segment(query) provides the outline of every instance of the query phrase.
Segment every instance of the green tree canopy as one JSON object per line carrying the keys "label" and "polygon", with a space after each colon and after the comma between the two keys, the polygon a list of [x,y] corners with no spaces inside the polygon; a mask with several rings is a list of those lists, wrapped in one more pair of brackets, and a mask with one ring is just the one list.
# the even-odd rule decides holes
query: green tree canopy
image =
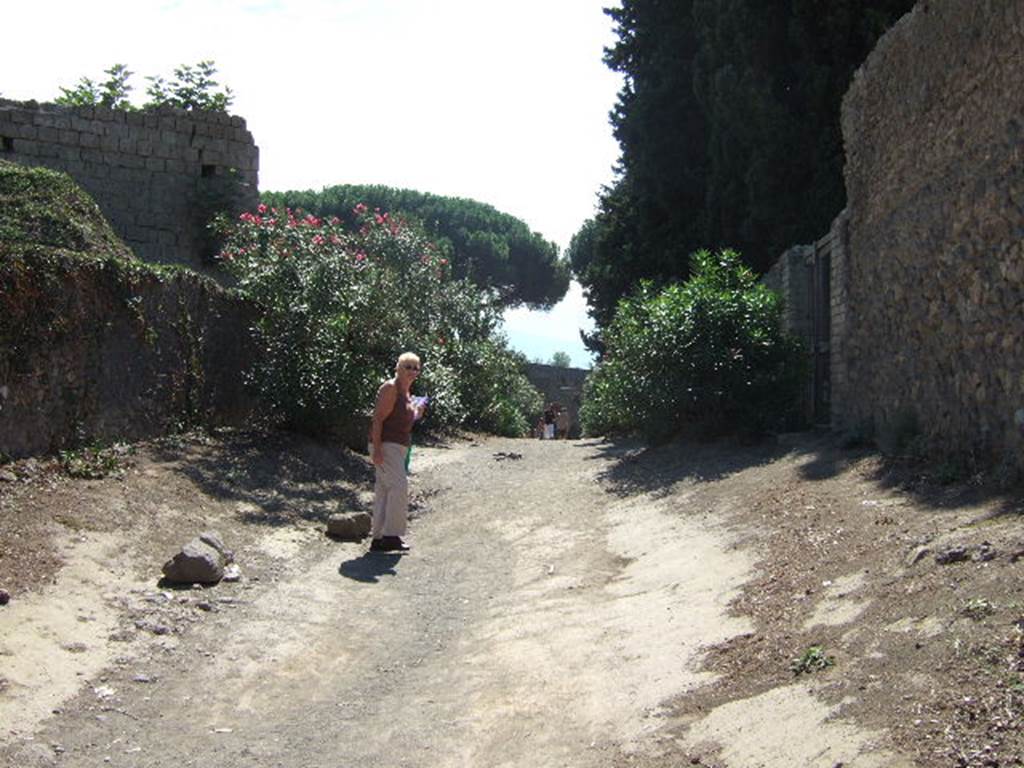
{"label": "green tree canopy", "polygon": [[571,358],[569,354],[563,351],[557,351],[552,356],[550,363],[550,365],[557,367],[567,368],[571,367]]}
{"label": "green tree canopy", "polygon": [[569,268],[567,262],[559,258],[558,247],[530,229],[523,221],[481,202],[377,185],[337,185],[317,191],[268,192],[262,194],[265,204],[302,210],[322,217],[337,216],[348,223],[356,219],[355,208],[360,204],[419,223],[448,254],[454,277],[468,279],[481,288],[493,290],[500,304],[510,306],[523,304],[535,308],[550,308],[566,294],[569,282]]}
{"label": "green tree canopy", "polygon": [[617,40],[605,53],[605,63],[625,78],[610,120],[621,149],[616,182],[601,191],[597,215],[579,230],[567,252],[574,272],[583,286],[599,329],[609,324],[619,298],[632,292],[642,278],[661,284],[687,277],[689,253],[700,248],[737,248],[755,271],[763,273],[786,247],[820,237],[845,203],[840,105],[853,73],[886,29],[913,6],[913,0],[677,0],[622,0],[621,7],[607,10],[616,25]]}

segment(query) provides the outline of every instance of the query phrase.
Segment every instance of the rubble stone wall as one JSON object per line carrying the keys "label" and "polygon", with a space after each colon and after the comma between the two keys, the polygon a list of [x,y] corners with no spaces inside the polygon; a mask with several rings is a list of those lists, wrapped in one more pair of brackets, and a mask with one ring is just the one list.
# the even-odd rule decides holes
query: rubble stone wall
{"label": "rubble stone wall", "polygon": [[151,111],[129,111],[95,107],[71,107],[0,99],[0,158],[24,165],[42,166],[66,172],[95,199],[117,233],[140,259],[151,262],[178,264],[209,273],[215,243],[205,227],[215,211],[251,209],[258,203],[258,150],[242,118],[215,112],[195,112],[166,107]]}
{"label": "rubble stone wall", "polygon": [[1024,174],[1024,55],[1024,4],[1015,0],[923,0],[882,38],[855,77],[843,103],[842,123],[847,159],[845,172],[848,202],[848,251],[843,275],[848,287],[846,329],[837,329],[845,379],[838,418],[846,426],[871,429],[877,435],[917,432],[934,447],[954,452],[967,451],[1024,467]]}
{"label": "rubble stone wall", "polygon": [[0,452],[14,458],[51,452],[88,443],[149,438],[190,427],[246,424],[258,410],[256,398],[246,389],[245,375],[258,356],[249,329],[257,317],[253,308],[206,278],[183,271],[164,276],[117,260],[85,259],[73,256],[41,256],[8,260],[0,265]]}

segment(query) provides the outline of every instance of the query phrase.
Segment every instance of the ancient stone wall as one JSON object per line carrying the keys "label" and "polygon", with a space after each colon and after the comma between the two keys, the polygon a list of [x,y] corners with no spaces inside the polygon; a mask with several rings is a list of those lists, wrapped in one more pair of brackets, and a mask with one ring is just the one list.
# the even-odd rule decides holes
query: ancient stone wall
{"label": "ancient stone wall", "polygon": [[1024,152],[1024,4],[1018,0],[944,0],[920,3],[884,36],[857,75],[844,100],[842,120],[847,159],[845,173],[848,198],[849,238],[844,278],[848,281],[848,313],[840,350],[846,378],[839,419],[847,426],[872,428],[877,435],[919,431],[931,446],[954,452],[969,451],[1024,467],[1024,435],[1018,422],[1024,417]]}
{"label": "ancient stone wall", "polygon": [[545,407],[551,403],[558,403],[567,410],[570,418],[569,437],[574,439],[579,437],[581,433],[579,410],[582,400],[583,384],[589,371],[584,369],[555,366],[537,363],[531,363],[526,366],[526,377],[543,395]]}
{"label": "ancient stone wall", "polygon": [[214,112],[194,112],[167,107],[152,111],[127,111],[96,107],[75,107],[0,100],[0,159],[65,171],[95,199],[119,236],[145,261],[185,265],[208,273],[215,243],[205,228],[213,212],[223,209],[234,212],[255,207],[258,201],[258,150],[242,118]]}
{"label": "ancient stone wall", "polygon": [[121,260],[47,255],[6,260],[0,267],[0,425],[0,453],[16,458],[94,442],[148,438],[189,427],[246,423],[256,409],[255,400],[246,390],[244,378],[257,356],[248,328],[256,319],[253,309],[206,278],[182,271],[164,276]]}

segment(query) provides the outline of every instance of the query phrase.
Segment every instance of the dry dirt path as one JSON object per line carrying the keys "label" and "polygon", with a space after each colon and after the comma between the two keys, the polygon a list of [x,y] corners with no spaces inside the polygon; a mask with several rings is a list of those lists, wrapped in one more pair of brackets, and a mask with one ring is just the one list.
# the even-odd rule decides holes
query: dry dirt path
{"label": "dry dirt path", "polygon": [[[243,584],[162,593],[123,561],[119,570],[68,566],[57,585],[3,616],[0,643],[16,682],[0,692],[0,764],[12,766],[129,767],[316,768],[320,766],[564,766],[568,767],[697,765],[754,768],[910,766],[881,728],[857,724],[840,711],[850,698],[821,696],[815,686],[786,672],[748,695],[700,700],[720,679],[704,665],[708,651],[752,638],[755,623],[735,605],[755,575],[761,533],[741,511],[792,474],[799,458],[718,467],[711,477],[692,472],[650,483],[651,474],[629,475],[630,448],[599,442],[490,441],[416,450],[413,485],[428,502],[412,523],[410,555],[368,554],[366,544],[331,542],[309,520],[270,527],[242,548],[253,563]],[[80,563],[116,540],[118,533],[80,535],[65,555]],[[168,635],[154,634],[145,608],[162,605],[178,623]],[[127,611],[141,631],[132,643],[115,642]],[[841,610],[843,593],[823,591],[844,622],[858,614]]]}

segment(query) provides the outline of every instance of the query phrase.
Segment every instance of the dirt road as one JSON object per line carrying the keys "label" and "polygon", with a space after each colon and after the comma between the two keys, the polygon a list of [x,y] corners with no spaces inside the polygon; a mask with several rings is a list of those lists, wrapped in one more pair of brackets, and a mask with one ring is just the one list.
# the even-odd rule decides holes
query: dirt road
{"label": "dirt road", "polygon": [[[871,589],[877,578],[854,555],[869,556],[880,538],[849,541],[846,553],[822,560],[814,535],[802,541],[809,566],[781,576],[764,562],[788,557],[767,533],[781,521],[757,522],[771,493],[790,494],[778,510],[823,503],[797,490],[809,456],[777,448],[733,452],[714,447],[704,461],[685,451],[649,458],[634,446],[603,443],[491,440],[416,450],[413,483],[419,500],[407,555],[369,554],[365,544],[327,540],[319,520],[334,500],[322,497],[302,515],[309,488],[277,507],[255,492],[232,492],[193,472],[196,456],[173,462],[140,456],[121,488],[145,478],[179,501],[174,515],[131,528],[153,539],[182,542],[202,528],[218,528],[243,567],[243,582],[201,590],[157,589],[158,547],[130,545],[131,532],[83,524],[66,531],[56,583],[11,604],[1,616],[0,764],[12,766],[195,766],[310,768],[322,766],[675,766],[929,766],[925,748],[908,749],[892,714],[900,711],[899,692],[872,689],[872,656],[893,658],[889,644],[936,636],[926,615],[881,612],[867,638],[854,631],[880,602]],[[830,492],[895,510],[901,499],[858,476],[834,472]],[[840,658],[833,668],[797,677],[789,668],[792,656],[822,637]],[[930,541],[969,520],[978,510],[960,509],[929,529]],[[168,501],[142,495],[148,508],[169,510]],[[50,490],[51,504],[66,503],[68,488]],[[367,503],[356,482],[345,504]],[[85,505],[108,497],[101,480]],[[883,685],[911,685],[895,675]]]}

